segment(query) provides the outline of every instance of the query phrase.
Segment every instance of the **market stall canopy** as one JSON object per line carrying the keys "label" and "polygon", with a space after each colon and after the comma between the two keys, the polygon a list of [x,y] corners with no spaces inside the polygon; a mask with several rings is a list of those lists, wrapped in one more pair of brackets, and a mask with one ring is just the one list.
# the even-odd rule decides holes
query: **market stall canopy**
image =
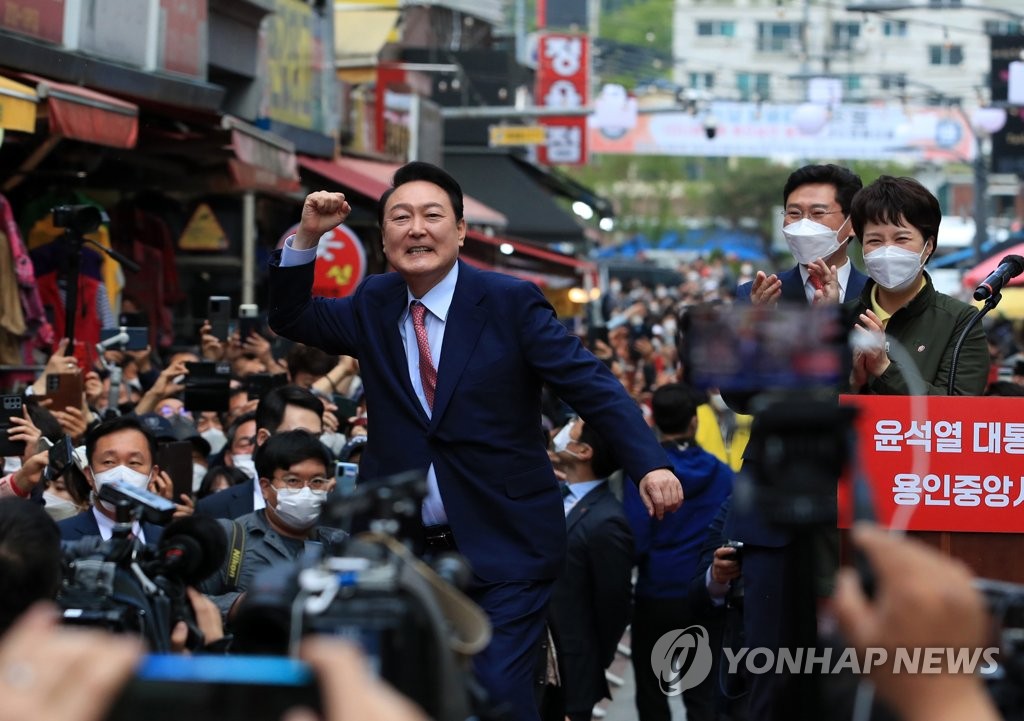
{"label": "market stall canopy", "polygon": [[134,148],[138,137],[138,108],[135,104],[86,88],[67,84],[24,73],[22,77],[35,83],[39,99],[46,99],[46,109],[51,135],[84,142],[124,149]]}
{"label": "market stall canopy", "polygon": [[36,113],[38,98],[36,91],[31,87],[0,76],[0,129],[34,133],[36,126]]}

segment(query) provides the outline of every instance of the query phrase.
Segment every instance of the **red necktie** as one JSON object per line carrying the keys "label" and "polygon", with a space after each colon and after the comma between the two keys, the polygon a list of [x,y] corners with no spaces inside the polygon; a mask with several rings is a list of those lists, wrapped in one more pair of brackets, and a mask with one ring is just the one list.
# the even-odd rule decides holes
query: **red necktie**
{"label": "red necktie", "polygon": [[812,286],[816,290],[823,290],[824,284],[818,276],[814,275],[809,275],[809,280]]}
{"label": "red necktie", "polygon": [[424,394],[429,407],[433,407],[437,376],[436,370],[432,361],[425,324],[426,307],[417,301],[412,301],[411,310],[419,354],[419,366],[421,382]]}

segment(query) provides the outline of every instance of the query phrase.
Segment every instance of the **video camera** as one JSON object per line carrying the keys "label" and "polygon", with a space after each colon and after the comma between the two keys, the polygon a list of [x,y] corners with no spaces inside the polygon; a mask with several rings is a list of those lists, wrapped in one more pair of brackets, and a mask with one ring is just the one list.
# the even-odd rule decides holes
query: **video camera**
{"label": "video camera", "polygon": [[321,526],[348,530],[364,523],[367,531],[342,538],[319,557],[308,558],[297,564],[275,566],[256,576],[238,610],[233,627],[235,653],[296,654],[302,636],[312,633],[347,637],[362,646],[376,672],[439,721],[463,720],[480,711],[468,667],[469,658],[487,645],[491,630],[485,614],[458,590],[469,579],[469,569],[459,555],[447,554],[434,560],[432,567],[415,557],[409,548],[410,538],[401,539],[404,530],[418,526],[421,499],[427,494],[424,474],[415,472],[358,485],[350,496],[329,498],[321,514]]}
{"label": "video camera", "polygon": [[97,206],[81,204],[79,205],[62,205],[51,208],[53,226],[61,228],[67,228],[81,235],[86,235],[97,230],[104,220],[103,213]]}
{"label": "video camera", "polygon": [[117,520],[111,540],[103,541],[97,536],[64,543],[65,574],[58,600],[64,623],[104,628],[111,631],[138,634],[146,640],[151,650],[158,653],[170,651],[170,631],[181,620],[190,628],[186,647],[195,651],[205,645],[186,594],[186,586],[196,585],[221,567],[227,551],[225,533],[214,519],[196,516],[176,520],[167,525],[158,544],[144,544],[130,534],[135,520],[163,523],[170,521],[175,509],[174,504],[159,496],[120,481],[103,484],[99,492],[99,501],[115,505]]}

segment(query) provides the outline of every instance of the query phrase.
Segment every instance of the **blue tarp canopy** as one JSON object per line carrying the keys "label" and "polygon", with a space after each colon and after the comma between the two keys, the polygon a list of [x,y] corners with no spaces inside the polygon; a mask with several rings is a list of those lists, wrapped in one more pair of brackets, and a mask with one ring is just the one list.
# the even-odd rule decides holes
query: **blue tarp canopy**
{"label": "blue tarp canopy", "polygon": [[651,250],[676,250],[682,252],[706,254],[715,251],[735,256],[742,260],[761,260],[767,258],[761,237],[753,233],[734,229],[694,229],[681,232],[668,231],[655,241],[640,233],[617,246],[601,248],[595,254],[595,258],[631,258]]}

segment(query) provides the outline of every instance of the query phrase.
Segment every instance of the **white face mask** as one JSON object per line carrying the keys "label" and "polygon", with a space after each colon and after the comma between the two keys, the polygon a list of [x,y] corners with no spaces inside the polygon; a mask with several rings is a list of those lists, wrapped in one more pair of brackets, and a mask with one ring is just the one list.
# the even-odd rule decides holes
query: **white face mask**
{"label": "white face mask", "polygon": [[255,465],[251,454],[233,454],[232,456],[233,466],[246,473],[251,478],[256,479],[257,475]]}
{"label": "white face mask", "polygon": [[572,442],[571,434],[571,430],[575,423],[575,419],[571,419],[559,431],[552,440],[552,449],[555,454],[565,452],[569,443]]}
{"label": "white face mask", "polygon": [[888,245],[864,255],[865,266],[870,277],[880,286],[891,291],[899,291],[908,287],[913,283],[924,264],[923,256],[927,247],[918,253],[894,246]]}
{"label": "white face mask", "polygon": [[4,475],[15,472],[21,469],[22,465],[22,461],[20,457],[12,456],[4,456],[3,472]]}
{"label": "white face mask", "polygon": [[[803,218],[798,221],[784,226],[782,230],[791,253],[800,265],[807,265],[816,260],[829,257],[843,245],[838,240],[838,231],[816,222],[807,218]],[[848,217],[839,230],[848,222]]]}
{"label": "white face mask", "polygon": [[43,497],[45,504],[44,509],[49,516],[55,521],[59,521],[78,514],[79,510],[72,502],[68,500],[44,490]]}
{"label": "white face mask", "polygon": [[211,455],[219,453],[223,449],[226,444],[226,437],[223,431],[214,427],[206,430],[200,433],[201,437],[207,441],[211,447]]}
{"label": "white face mask", "polygon": [[145,474],[122,465],[100,472],[93,471],[96,487],[96,493],[98,494],[103,485],[113,482],[122,482],[139,489],[146,490],[150,480],[150,474]]}
{"label": "white face mask", "polygon": [[285,524],[292,528],[299,530],[306,530],[315,525],[320,516],[320,509],[326,498],[327,491],[314,491],[307,486],[300,489],[292,489],[288,488],[276,489],[277,498],[276,513]]}
{"label": "white face mask", "polygon": [[197,492],[208,470],[208,468],[198,463],[193,463],[192,468],[192,488],[193,492]]}

